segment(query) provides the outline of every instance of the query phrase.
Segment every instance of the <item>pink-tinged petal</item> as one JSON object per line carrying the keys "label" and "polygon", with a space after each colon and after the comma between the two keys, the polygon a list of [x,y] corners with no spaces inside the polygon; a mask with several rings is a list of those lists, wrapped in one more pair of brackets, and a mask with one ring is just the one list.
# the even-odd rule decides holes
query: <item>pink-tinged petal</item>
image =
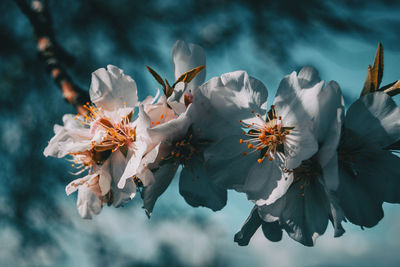
{"label": "pink-tinged petal", "polygon": [[102,208],[102,204],[100,199],[94,194],[92,192],[87,186],[81,186],[78,191],[77,207],[80,215],[83,219],[92,219],[92,216],[100,213]]}
{"label": "pink-tinged petal", "polygon": [[108,161],[104,162],[99,171],[99,181],[98,181],[102,196],[106,195],[110,190],[111,188],[111,182],[112,178],[110,172],[110,160],[106,160]]}
{"label": "pink-tinged petal", "polygon": [[188,111],[181,114],[176,118],[155,126],[147,130],[150,137],[153,142],[169,142],[171,143],[176,140],[184,137],[187,132],[190,125],[191,125],[192,121],[188,114],[192,108],[192,106],[189,106]]}
{"label": "pink-tinged petal", "polygon": [[98,173],[94,174],[87,175],[84,177],[76,179],[71,182],[67,185],[65,189],[66,191],[66,195],[68,196],[74,192],[79,189],[79,187],[83,185],[86,182],[99,174],[96,174]]}
{"label": "pink-tinged petal", "polygon": [[131,178],[136,175],[141,162],[142,158],[146,152],[147,148],[147,144],[146,142],[136,141],[134,144],[134,150],[128,162],[127,162],[125,170],[118,183],[118,188],[122,189],[125,185],[126,180]]}
{"label": "pink-tinged petal", "polygon": [[44,153],[45,157],[50,156],[61,158],[71,153],[83,151],[90,149],[91,145],[90,140],[92,137],[89,128],[83,127],[81,123],[77,120],[75,120],[75,116],[71,114],[66,114],[63,118],[64,126],[56,125],[55,124],[54,129],[55,135],[50,141],[47,147],[45,148]]}
{"label": "pink-tinged petal", "polygon": [[113,205],[116,207],[122,206],[129,201],[135,196],[136,192],[136,185],[131,178],[126,181],[124,186],[122,189],[117,186],[123,173],[125,169],[127,160],[123,154],[118,150],[114,152],[110,159],[111,163],[110,168],[112,178],[111,189],[112,193]]}
{"label": "pink-tinged petal", "polygon": [[107,69],[101,68],[92,73],[92,80],[90,88],[90,93],[91,101],[96,104],[97,107],[101,107],[105,110],[112,110],[123,107],[125,102],[127,107],[135,107],[138,102],[136,82],[128,75],[125,75],[122,70],[115,66],[109,65],[108,64]]}

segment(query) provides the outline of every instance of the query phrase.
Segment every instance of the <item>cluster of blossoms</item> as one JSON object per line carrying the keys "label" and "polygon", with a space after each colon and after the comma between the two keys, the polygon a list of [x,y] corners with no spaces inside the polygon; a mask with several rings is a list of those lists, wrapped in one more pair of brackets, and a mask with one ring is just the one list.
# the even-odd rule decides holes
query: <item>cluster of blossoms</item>
{"label": "cluster of blossoms", "polygon": [[272,241],[281,241],[283,229],[293,239],[307,246],[314,246],[316,238],[324,233],[330,220],[336,237],[345,233],[341,223],[347,220],[362,227],[373,227],[383,217],[382,202],[400,203],[400,159],[394,152],[399,150],[400,130],[400,110],[390,96],[383,92],[365,94],[355,101],[345,113],[344,102],[339,85],[334,80],[326,83],[320,79],[317,70],[309,66],[283,77],[271,106],[267,105],[268,91],[262,82],[241,71],[230,72],[205,82],[205,54],[200,46],[177,41],[172,52],[176,82],[171,86],[149,67],[151,73],[162,86],[164,90],[139,102],[135,81],[114,65],[94,71],[90,88],[91,104],[85,105],[87,115],[64,115],[64,126],[55,125],[55,134],[44,151],[45,156],[69,157],[77,171],[75,175],[85,175],[73,181],[66,188],[67,195],[78,190],[78,211],[84,219],[99,213],[105,204],[118,207],[131,200],[139,190],[143,202],[143,207],[150,218],[156,202],[178,172],[180,193],[191,207],[204,206],[216,211],[226,206],[228,188],[244,193],[255,205],[242,228],[234,237],[238,245],[247,245],[257,229],[261,227],[265,237]]}

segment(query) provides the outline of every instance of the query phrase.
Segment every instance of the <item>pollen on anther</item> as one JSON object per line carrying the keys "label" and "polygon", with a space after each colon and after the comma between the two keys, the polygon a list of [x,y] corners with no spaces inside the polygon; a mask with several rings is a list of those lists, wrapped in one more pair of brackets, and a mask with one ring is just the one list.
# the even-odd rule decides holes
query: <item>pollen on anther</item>
{"label": "pollen on anther", "polygon": [[160,119],[163,119],[164,117],[163,113],[162,115],[161,113]]}
{"label": "pollen on anther", "polygon": [[242,143],[243,143],[243,139],[240,139],[239,142]]}
{"label": "pollen on anther", "polygon": [[304,193],[302,193],[301,196],[304,197]]}
{"label": "pollen on anther", "polygon": [[253,144],[248,144],[248,148],[250,149],[253,148]]}
{"label": "pollen on anther", "polygon": [[258,161],[257,162],[260,164],[261,164],[263,160],[260,158],[256,160]]}
{"label": "pollen on anther", "polygon": [[239,123],[242,123],[242,120],[239,120]]}

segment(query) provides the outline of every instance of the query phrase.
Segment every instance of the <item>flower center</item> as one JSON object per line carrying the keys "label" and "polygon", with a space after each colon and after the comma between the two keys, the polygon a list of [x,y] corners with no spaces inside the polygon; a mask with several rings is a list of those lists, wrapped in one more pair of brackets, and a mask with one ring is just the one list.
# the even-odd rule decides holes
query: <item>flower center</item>
{"label": "flower center", "polygon": [[290,186],[299,186],[299,187],[301,191],[301,196],[305,197],[304,196],[304,192],[306,187],[312,183],[316,181],[317,181],[318,177],[322,175],[322,169],[315,155],[313,157],[307,160],[304,160],[300,166],[293,170],[284,170],[287,172],[291,172],[294,176],[294,180],[292,185]]}
{"label": "flower center", "polygon": [[[244,136],[250,137],[246,140],[240,139],[240,143],[246,143],[249,149],[254,150],[251,152],[260,151],[260,157],[257,159],[258,163],[262,163],[265,158],[271,161],[276,157],[281,157],[281,155],[284,151],[284,144],[287,135],[289,135],[291,131],[294,127],[284,127],[282,123],[282,117],[278,117],[275,110],[275,107],[272,105],[270,110],[267,115],[267,120],[262,119],[261,115],[255,114],[256,118],[258,118],[258,122],[254,122],[250,124],[244,122],[240,120],[239,122],[242,123],[243,127],[248,130],[243,132]],[[247,156],[247,151],[242,154]]]}
{"label": "flower center", "polygon": [[193,157],[198,157],[203,160],[202,152],[206,146],[210,145],[213,141],[206,139],[199,138],[196,136],[200,134],[200,129],[197,129],[198,133],[194,133],[193,127],[189,127],[189,129],[185,137],[175,142],[174,143],[172,148],[170,154],[165,157],[160,158],[165,162],[171,161],[176,167],[179,163],[185,165],[189,164]]}
{"label": "flower center", "polygon": [[116,123],[111,121],[111,118],[107,117],[102,110],[97,108],[93,105],[89,105],[89,103],[84,104],[84,108],[88,110],[89,114],[82,117],[78,114],[75,119],[81,121],[82,125],[86,125],[90,127],[91,131],[94,135],[92,142],[92,150],[99,152],[110,150],[113,152],[119,148],[130,144],[135,141],[136,135],[136,129],[132,127],[130,123],[133,115],[133,110],[127,115],[120,118],[119,122]]}
{"label": "flower center", "polygon": [[79,174],[86,170],[92,171],[92,169],[95,164],[100,165],[114,152],[119,148],[124,154],[128,145],[132,144],[136,139],[136,128],[130,124],[133,114],[133,110],[127,115],[120,118],[118,122],[114,122],[104,114],[104,112],[93,105],[86,104],[84,107],[88,111],[88,115],[83,116],[78,114],[75,118],[75,120],[79,120],[83,126],[89,127],[93,137],[91,143],[91,149],[82,152],[70,153],[73,158],[74,165],[79,171],[74,174]]}

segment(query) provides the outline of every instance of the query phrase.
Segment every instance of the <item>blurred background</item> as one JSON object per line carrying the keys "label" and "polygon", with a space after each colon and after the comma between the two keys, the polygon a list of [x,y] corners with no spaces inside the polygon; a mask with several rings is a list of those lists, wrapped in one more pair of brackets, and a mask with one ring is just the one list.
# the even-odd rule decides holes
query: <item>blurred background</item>
{"label": "blurred background", "polygon": [[[240,247],[232,241],[253,206],[241,194],[230,192],[226,209],[216,213],[203,208],[193,208],[187,205],[178,192],[176,180],[159,200],[149,221],[145,215],[138,198],[122,208],[104,207],[102,213],[92,220],[82,220],[76,209],[76,194],[66,197],[64,187],[72,179],[70,163],[62,159],[44,158],[43,150],[53,135],[53,124],[60,124],[63,114],[76,112],[73,107],[63,100],[61,92],[45,70],[44,64],[37,55],[36,42],[30,23],[13,0],[2,0],[0,4],[0,168],[0,266],[271,266],[400,266],[400,206],[385,204],[385,217],[375,228],[363,230],[348,223],[343,224],[347,231],[342,238],[334,238],[330,225],[324,236],[318,238],[315,248],[307,248],[293,241],[285,233],[282,242],[270,243],[259,230],[247,247]],[[242,69],[265,83],[268,88],[271,102],[281,78],[305,65],[318,67],[322,80],[335,80],[341,85],[347,107],[358,97],[364,82],[368,64],[372,64],[378,42],[382,41],[385,51],[385,67],[382,86],[400,78],[398,63],[400,59],[399,15],[400,1],[294,1],[206,0],[190,1],[154,0],[142,1],[120,0],[92,0],[56,1],[48,1],[56,40],[76,60],[67,67],[73,80],[88,91],[91,71],[109,64],[117,65],[137,81],[140,98],[156,90],[158,85],[144,68],[146,64],[173,81],[173,66],[171,60],[171,48],[177,39],[199,44],[205,49],[207,57],[207,79],[227,72]]]}

